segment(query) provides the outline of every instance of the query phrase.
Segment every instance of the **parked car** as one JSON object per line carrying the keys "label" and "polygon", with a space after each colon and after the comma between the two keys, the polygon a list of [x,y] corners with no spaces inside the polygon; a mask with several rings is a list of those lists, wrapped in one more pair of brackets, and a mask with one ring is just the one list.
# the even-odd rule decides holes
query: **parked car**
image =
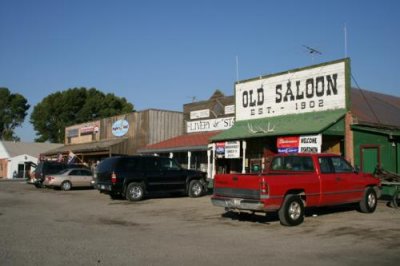
{"label": "parked car", "polygon": [[44,186],[47,187],[59,188],[66,191],[76,187],[92,187],[91,183],[92,179],[92,171],[88,169],[82,168],[72,168],[70,169],[65,169],[60,172],[56,174],[47,175],[43,183]]}
{"label": "parked car", "polygon": [[45,179],[46,176],[50,174],[55,174],[65,169],[74,168],[86,168],[88,167],[83,164],[68,164],[62,163],[55,161],[41,161],[37,166],[35,170],[35,179],[32,183],[36,186],[35,187],[39,188],[43,187],[43,183]]}
{"label": "parked car", "polygon": [[94,177],[96,180],[96,186],[99,191],[103,193],[109,194],[112,198],[123,197],[131,201],[140,201],[146,194],[153,193],[177,193],[189,195],[191,197],[198,197],[203,195],[207,190],[206,173],[199,171],[183,169],[174,159],[155,156],[119,156],[105,159],[96,167]]}
{"label": "parked car", "polygon": [[303,223],[305,214],[305,208],[338,205],[349,203],[356,203],[360,211],[364,213],[371,213],[375,211],[380,193],[380,180],[370,174],[358,172],[343,158],[334,154],[279,154],[274,156],[269,167],[263,174],[215,174],[213,195],[211,199],[212,204],[219,207],[223,207],[226,211],[245,211],[270,213],[277,212],[282,225],[293,226]]}

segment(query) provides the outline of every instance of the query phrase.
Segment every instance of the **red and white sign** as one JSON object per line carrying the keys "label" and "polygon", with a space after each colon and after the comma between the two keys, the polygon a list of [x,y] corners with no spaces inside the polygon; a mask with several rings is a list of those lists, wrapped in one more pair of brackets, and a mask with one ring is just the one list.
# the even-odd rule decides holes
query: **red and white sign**
{"label": "red and white sign", "polygon": [[225,142],[217,142],[216,145],[216,151],[215,149],[216,156],[221,158],[222,157],[225,155]]}
{"label": "red and white sign", "polygon": [[299,149],[299,137],[297,136],[292,136],[290,137],[278,137],[277,140],[277,148],[279,153],[298,153]]}
{"label": "red and white sign", "polygon": [[94,123],[92,124],[88,124],[84,126],[79,129],[81,135],[89,134],[93,133],[97,133],[99,131],[99,127],[98,124]]}
{"label": "red and white sign", "polygon": [[321,153],[322,137],[319,133],[319,135],[300,136],[280,137],[277,138],[277,148],[279,153]]}

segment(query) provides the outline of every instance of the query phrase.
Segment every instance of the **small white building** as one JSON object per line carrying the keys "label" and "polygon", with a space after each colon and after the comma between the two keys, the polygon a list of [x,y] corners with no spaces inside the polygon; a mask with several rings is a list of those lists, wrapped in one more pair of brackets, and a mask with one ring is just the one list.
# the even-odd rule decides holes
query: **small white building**
{"label": "small white building", "polygon": [[44,143],[15,142],[9,141],[0,141],[0,178],[6,179],[19,178],[28,178],[30,172],[34,170],[41,154],[55,148],[62,146],[62,144]]}

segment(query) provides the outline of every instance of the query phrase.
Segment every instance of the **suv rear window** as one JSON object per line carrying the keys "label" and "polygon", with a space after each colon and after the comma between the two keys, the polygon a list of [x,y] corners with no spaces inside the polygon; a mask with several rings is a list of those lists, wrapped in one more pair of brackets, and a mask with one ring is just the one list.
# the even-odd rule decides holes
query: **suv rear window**
{"label": "suv rear window", "polygon": [[117,165],[118,171],[125,172],[132,172],[139,171],[142,167],[142,163],[140,162],[144,161],[140,158],[134,157],[128,157],[120,159]]}
{"label": "suv rear window", "polygon": [[96,169],[97,172],[104,172],[113,171],[115,168],[115,166],[119,159],[119,157],[110,157],[112,158],[108,158],[100,162]]}

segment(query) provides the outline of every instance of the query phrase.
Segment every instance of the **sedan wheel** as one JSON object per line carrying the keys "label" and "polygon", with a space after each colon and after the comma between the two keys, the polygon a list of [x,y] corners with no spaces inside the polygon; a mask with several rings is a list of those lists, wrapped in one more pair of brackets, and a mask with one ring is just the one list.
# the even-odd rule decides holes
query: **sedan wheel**
{"label": "sedan wheel", "polygon": [[72,186],[70,182],[68,181],[64,181],[61,185],[61,189],[65,191],[66,191],[70,190]]}

